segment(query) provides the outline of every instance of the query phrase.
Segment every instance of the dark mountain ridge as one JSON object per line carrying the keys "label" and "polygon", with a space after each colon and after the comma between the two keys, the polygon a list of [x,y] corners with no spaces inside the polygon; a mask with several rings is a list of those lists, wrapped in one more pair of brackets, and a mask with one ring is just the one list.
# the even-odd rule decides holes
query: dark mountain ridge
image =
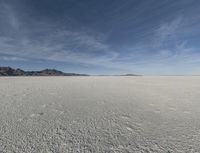
{"label": "dark mountain ridge", "polygon": [[65,73],[61,71],[54,69],[46,69],[39,71],[25,71],[21,69],[16,69],[9,67],[0,67],[0,76],[89,76],[86,74],[70,73]]}

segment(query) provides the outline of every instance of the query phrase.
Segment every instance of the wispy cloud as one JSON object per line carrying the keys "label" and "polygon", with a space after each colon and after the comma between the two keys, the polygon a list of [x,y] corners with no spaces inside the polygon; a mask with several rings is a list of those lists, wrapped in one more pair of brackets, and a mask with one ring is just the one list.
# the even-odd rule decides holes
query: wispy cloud
{"label": "wispy cloud", "polygon": [[27,59],[19,57],[13,56],[9,56],[1,55],[0,58],[1,61],[8,61],[12,62],[13,61],[18,61],[16,62],[21,61],[27,61]]}
{"label": "wispy cloud", "polygon": [[4,2],[0,3],[0,7],[1,11],[0,10],[1,20],[2,20],[6,23],[7,23],[6,25],[11,27],[15,30],[18,30],[20,26],[20,23],[17,16],[16,17],[17,13],[17,12],[14,11],[11,5],[9,5],[6,3],[2,3]]}
{"label": "wispy cloud", "polygon": [[[13,33],[10,35],[0,36],[0,53],[4,53],[15,56],[29,57],[56,61],[93,64],[101,65],[101,63],[112,60],[116,58],[118,54],[110,49],[108,44],[105,42],[106,34],[99,33],[94,31],[82,30],[69,30],[65,28],[61,28],[53,22],[45,21],[47,22],[39,21],[34,21],[37,22],[37,26],[36,30],[32,29],[32,26],[25,23],[19,21],[20,12],[16,12],[11,6],[5,3],[2,3],[1,7],[3,10],[3,14],[7,16],[2,18],[7,25],[11,27],[19,33]],[[23,24],[24,27],[23,29],[19,28],[20,24]],[[24,32],[24,28],[27,31],[29,32]],[[38,35],[34,34],[38,33]],[[15,37],[12,36],[15,35]]]}
{"label": "wispy cloud", "polygon": [[168,38],[174,37],[176,34],[180,25],[181,25],[182,18],[180,17],[179,17],[175,19],[170,22],[165,23],[161,24],[159,28],[157,29],[157,33],[160,38],[164,40]]}

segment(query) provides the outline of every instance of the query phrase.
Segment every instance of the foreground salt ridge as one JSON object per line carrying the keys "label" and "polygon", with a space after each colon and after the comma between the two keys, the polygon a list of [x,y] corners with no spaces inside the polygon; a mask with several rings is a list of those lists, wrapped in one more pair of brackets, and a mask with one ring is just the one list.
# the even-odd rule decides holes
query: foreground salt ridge
{"label": "foreground salt ridge", "polygon": [[168,151],[178,153],[183,153],[187,152],[194,153],[200,152],[200,111],[199,107],[200,91],[200,77],[74,77],[44,77],[17,77],[15,78],[0,78],[0,152],[84,152],[117,152],[121,153],[134,152],[139,152],[165,153]]}

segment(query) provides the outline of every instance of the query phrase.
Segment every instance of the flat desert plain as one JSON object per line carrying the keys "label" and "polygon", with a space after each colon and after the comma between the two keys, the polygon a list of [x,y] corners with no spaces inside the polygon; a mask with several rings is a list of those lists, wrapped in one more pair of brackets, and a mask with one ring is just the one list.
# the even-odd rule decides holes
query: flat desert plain
{"label": "flat desert plain", "polygon": [[114,76],[92,76],[88,77],[0,77],[0,153],[200,153],[200,77],[196,76],[140,76],[136,77]]}

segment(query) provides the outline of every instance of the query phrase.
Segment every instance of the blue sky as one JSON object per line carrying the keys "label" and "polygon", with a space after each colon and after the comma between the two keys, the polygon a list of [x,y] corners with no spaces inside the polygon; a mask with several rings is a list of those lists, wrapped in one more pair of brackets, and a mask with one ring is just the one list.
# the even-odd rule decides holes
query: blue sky
{"label": "blue sky", "polygon": [[0,0],[0,66],[9,66],[22,68],[26,70],[39,70],[45,68],[54,68],[68,72],[73,72],[95,74],[111,74],[134,73],[139,74],[162,75],[200,74],[200,0],[182,0],[178,1],[170,0],[13,0]]}

